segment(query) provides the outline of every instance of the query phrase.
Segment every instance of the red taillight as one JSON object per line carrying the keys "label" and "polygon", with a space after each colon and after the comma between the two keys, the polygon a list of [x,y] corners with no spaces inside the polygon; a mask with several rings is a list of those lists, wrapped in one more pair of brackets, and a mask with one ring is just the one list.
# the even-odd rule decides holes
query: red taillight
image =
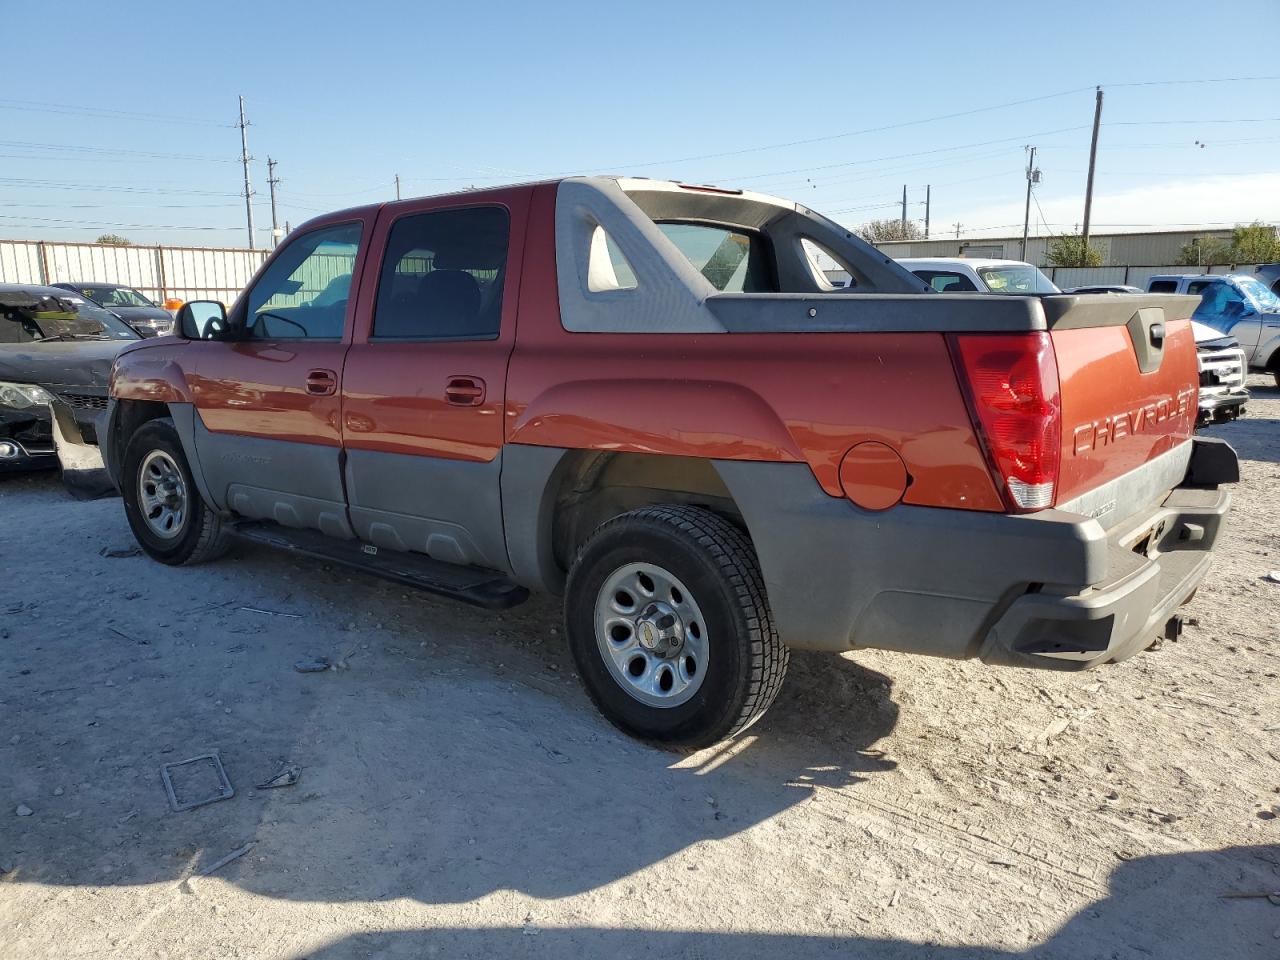
{"label": "red taillight", "polygon": [[1054,502],[1061,455],[1061,404],[1057,364],[1050,336],[1045,332],[1012,335],[963,334],[950,337],[955,363],[966,387],[971,411],[1008,506],[1017,512],[1049,508]]}

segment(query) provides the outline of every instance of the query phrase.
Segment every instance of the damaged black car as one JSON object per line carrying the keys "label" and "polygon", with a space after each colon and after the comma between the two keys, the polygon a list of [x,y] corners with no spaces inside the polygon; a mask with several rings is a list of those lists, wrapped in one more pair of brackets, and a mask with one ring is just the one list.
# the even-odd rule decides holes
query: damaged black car
{"label": "damaged black car", "polygon": [[99,496],[112,490],[97,447],[97,425],[106,408],[110,372],[115,357],[122,347],[140,337],[129,325],[108,311],[67,290],[35,285],[0,284],[0,472],[61,467],[68,487],[79,496]]}

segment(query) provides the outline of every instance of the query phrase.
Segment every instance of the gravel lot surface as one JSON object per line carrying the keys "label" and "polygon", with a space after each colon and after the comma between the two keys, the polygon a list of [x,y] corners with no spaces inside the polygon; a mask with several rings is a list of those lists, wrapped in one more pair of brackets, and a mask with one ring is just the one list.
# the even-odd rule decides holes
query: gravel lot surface
{"label": "gravel lot surface", "polygon": [[[1280,904],[1221,895],[1280,889],[1280,585],[1264,578],[1280,566],[1280,392],[1259,377],[1247,419],[1211,430],[1235,444],[1243,459],[1233,518],[1182,640],[1083,676],[1024,671],[866,651],[840,657],[797,655],[780,701],[741,742],[685,756],[657,751],[625,739],[596,715],[573,675],[555,602],[542,598],[502,615],[476,610],[265,550],[242,549],[213,566],[175,569],[99,551],[133,545],[119,501],[74,502],[51,475],[0,478],[0,858],[0,957],[19,958],[675,957],[1128,958],[1280,958]],[[169,810],[160,765],[218,751],[236,796],[182,813]],[[295,661],[326,656],[344,669],[299,674]],[[301,771],[293,786],[255,788],[291,764]]]}

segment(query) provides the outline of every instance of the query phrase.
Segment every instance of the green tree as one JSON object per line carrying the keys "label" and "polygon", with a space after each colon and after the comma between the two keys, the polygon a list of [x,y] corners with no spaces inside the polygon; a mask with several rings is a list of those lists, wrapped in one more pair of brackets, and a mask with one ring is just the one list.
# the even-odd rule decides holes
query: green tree
{"label": "green tree", "polygon": [[1265,224],[1260,221],[1255,221],[1248,225],[1238,225],[1233,229],[1232,244],[1234,255],[1231,262],[1236,263],[1252,264],[1274,262],[1280,260],[1280,240],[1277,236],[1276,228]]}
{"label": "green tree", "polygon": [[1064,267],[1101,266],[1103,261],[1102,251],[1091,244],[1086,247],[1083,238],[1080,234],[1065,234],[1052,238],[1048,248],[1048,260],[1053,266]]}
{"label": "green tree", "polygon": [[904,222],[900,219],[892,219],[872,220],[858,228],[856,232],[861,238],[871,243],[923,239],[923,231],[917,223],[911,220]]}
{"label": "green tree", "polygon": [[125,246],[130,245],[130,241],[126,237],[111,233],[107,233],[99,236],[95,242],[100,244]]}
{"label": "green tree", "polygon": [[1198,237],[1181,247],[1177,260],[1177,265],[1196,266],[1207,266],[1234,262],[1234,252],[1232,243],[1221,238],[1211,237]]}

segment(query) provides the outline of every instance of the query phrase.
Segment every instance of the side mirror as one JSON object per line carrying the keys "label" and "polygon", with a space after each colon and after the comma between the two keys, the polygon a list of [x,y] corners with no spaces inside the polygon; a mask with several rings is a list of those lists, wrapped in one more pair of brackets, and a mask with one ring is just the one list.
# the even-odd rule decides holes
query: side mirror
{"label": "side mirror", "polygon": [[226,310],[223,304],[217,301],[198,300],[185,302],[177,314],[177,326],[179,334],[182,338],[192,340],[217,340],[226,334],[228,327]]}

